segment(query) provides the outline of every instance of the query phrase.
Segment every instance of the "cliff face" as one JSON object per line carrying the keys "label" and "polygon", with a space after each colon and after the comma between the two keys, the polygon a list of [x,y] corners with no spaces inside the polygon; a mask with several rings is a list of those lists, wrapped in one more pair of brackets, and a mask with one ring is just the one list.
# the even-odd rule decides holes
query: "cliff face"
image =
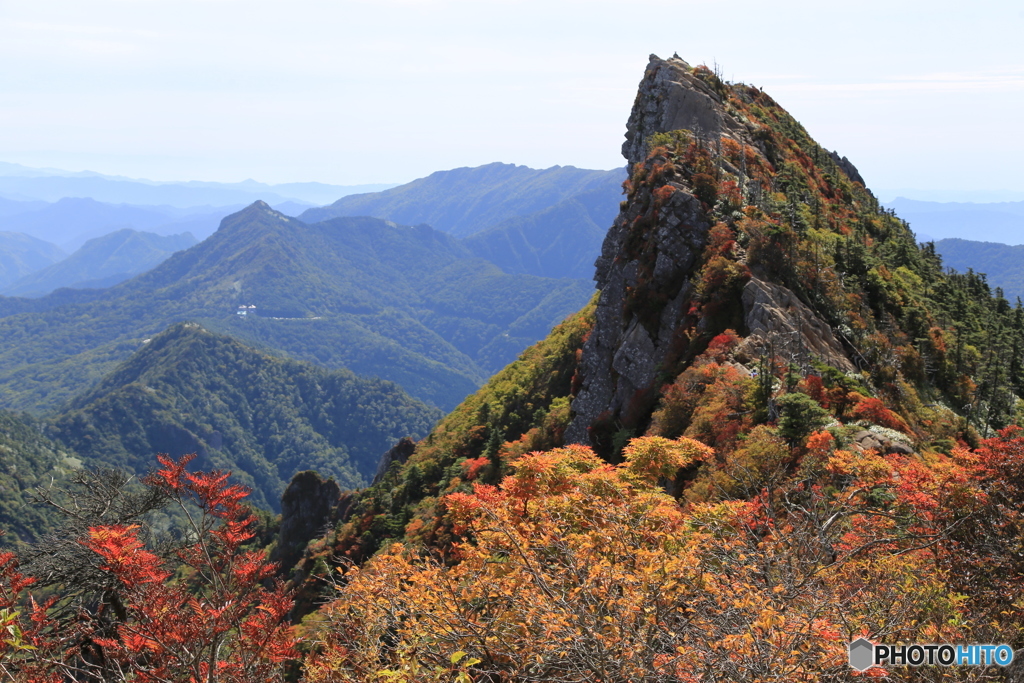
{"label": "cliff face", "polygon": [[[596,325],[583,349],[580,373],[582,385],[572,405],[575,417],[566,433],[566,442],[587,443],[586,431],[603,412],[610,411],[613,417],[621,413],[635,394],[653,385],[659,368],[672,346],[674,332],[683,319],[688,298],[694,289],[687,279],[706,243],[709,225],[696,198],[684,190],[675,192],[659,213],[658,224],[648,237],[648,254],[630,255],[627,246],[632,226],[644,213],[644,197],[628,202],[616,219],[605,240],[596,267],[595,279],[601,292],[595,315]],[[642,276],[641,257],[654,255],[651,283],[669,300],[661,308],[655,325],[648,326],[624,305],[631,291],[635,291]]]}
{"label": "cliff face", "polygon": [[[755,191],[747,158],[754,155],[757,165],[774,170],[761,125],[752,121],[729,101],[730,87],[678,58],[663,60],[652,54],[628,121],[622,152],[634,177],[632,191],[605,238],[594,276],[601,294],[597,305],[595,330],[583,348],[580,388],[572,403],[573,419],[564,436],[569,443],[593,443],[589,431],[599,419],[615,423],[657,389],[671,357],[685,355],[696,333],[712,332],[709,320],[687,317],[696,294],[694,278],[715,219],[709,203],[698,197],[700,181],[691,173],[676,174],[665,182],[634,183],[638,171],[648,177],[659,173],[659,162],[649,158],[658,136],[681,130],[712,152],[718,172],[737,176],[743,205]],[[748,336],[743,345],[749,355],[757,355],[769,348],[806,367],[816,359],[847,372],[855,368],[829,326],[786,286],[768,281],[763,268],[754,267],[741,296],[743,312],[739,332]],[[731,141],[742,151],[740,168],[723,157],[722,150]],[[851,179],[863,182],[853,165],[844,157],[835,164]],[[748,259],[740,252],[736,261],[744,266]]]}

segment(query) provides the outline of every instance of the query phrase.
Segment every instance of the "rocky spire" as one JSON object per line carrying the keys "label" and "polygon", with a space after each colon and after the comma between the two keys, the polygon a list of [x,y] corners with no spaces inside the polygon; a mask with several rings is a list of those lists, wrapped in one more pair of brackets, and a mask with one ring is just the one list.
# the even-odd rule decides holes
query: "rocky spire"
{"label": "rocky spire", "polygon": [[677,57],[664,60],[652,54],[643,78],[627,124],[626,141],[622,146],[622,154],[630,164],[641,162],[647,157],[649,137],[656,133],[683,129],[690,130],[700,137],[715,140],[724,135],[738,139],[747,138],[750,132],[745,124],[725,112],[722,95],[693,74],[693,69],[687,62]]}
{"label": "rocky spire", "polygon": [[[601,292],[597,306],[595,327],[583,349],[580,365],[581,386],[572,403],[572,421],[564,436],[567,443],[592,443],[590,430],[599,420],[614,425],[626,414],[651,409],[640,404],[655,397],[659,386],[666,381],[667,359],[677,359],[686,352],[687,338],[704,333],[705,320],[686,319],[696,289],[692,278],[707,244],[711,221],[692,184],[676,178],[662,184],[635,185],[605,238],[594,277]],[[664,61],[652,54],[630,115],[622,151],[634,172],[636,164],[646,164],[647,177],[657,170],[648,157],[652,135],[683,129],[711,150],[718,150],[729,138],[751,149],[768,163],[757,125],[740,116],[727,100],[733,87],[676,57]],[[791,357],[818,358],[846,371],[855,369],[830,328],[788,288],[759,278],[757,270],[742,291],[743,325],[749,348],[768,343]],[[730,167],[730,173],[741,177],[742,171]]]}

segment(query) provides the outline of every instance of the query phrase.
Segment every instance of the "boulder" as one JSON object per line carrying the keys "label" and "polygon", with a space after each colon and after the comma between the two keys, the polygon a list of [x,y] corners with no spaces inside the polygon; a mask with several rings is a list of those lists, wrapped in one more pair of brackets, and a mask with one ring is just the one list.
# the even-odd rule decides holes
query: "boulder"
{"label": "boulder", "polygon": [[898,454],[909,455],[914,453],[914,450],[909,446],[900,442],[892,440],[876,432],[868,430],[861,430],[853,435],[851,445],[854,449],[862,451],[874,450],[882,454]]}

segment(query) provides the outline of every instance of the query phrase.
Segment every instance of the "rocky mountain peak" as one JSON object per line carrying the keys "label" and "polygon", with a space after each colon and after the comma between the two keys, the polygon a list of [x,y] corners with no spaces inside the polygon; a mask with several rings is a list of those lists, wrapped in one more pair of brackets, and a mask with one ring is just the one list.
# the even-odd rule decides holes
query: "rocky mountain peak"
{"label": "rocky mountain peak", "polygon": [[[729,327],[744,337],[739,353],[754,359],[770,350],[805,369],[820,361],[845,373],[856,369],[841,334],[833,329],[779,274],[792,254],[772,252],[775,239],[754,226],[760,219],[805,230],[796,218],[802,206],[813,210],[810,189],[797,191],[795,175],[831,174],[826,182],[838,183],[840,176],[864,184],[850,161],[821,149],[791,117],[756,87],[726,83],[705,66],[692,67],[678,56],[665,60],[652,54],[628,120],[622,152],[632,173],[625,185],[627,198],[605,239],[594,276],[600,293],[594,329],[581,353],[579,389],[572,403],[573,419],[565,434],[566,441],[597,445],[594,429],[619,430],[635,415],[649,414],[660,387],[701,351],[711,337]],[[748,247],[756,247],[761,258],[753,263],[747,256]],[[831,187],[826,192],[844,201]]]}
{"label": "rocky mountain peak", "polygon": [[709,72],[706,67],[693,68],[683,59],[675,57],[665,60],[652,54],[639,88],[635,102],[627,124],[626,141],[622,146],[622,154],[630,164],[639,163],[647,157],[650,137],[657,133],[686,129],[700,137],[715,140],[724,135],[739,140],[746,140],[751,132],[745,124],[730,114],[725,108],[723,93],[702,77],[702,70]]}

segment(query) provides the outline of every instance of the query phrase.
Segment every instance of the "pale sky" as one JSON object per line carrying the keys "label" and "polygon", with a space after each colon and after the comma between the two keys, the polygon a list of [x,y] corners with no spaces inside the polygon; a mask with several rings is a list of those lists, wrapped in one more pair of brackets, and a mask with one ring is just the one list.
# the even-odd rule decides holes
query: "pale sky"
{"label": "pale sky", "polygon": [[800,120],[818,141],[852,159],[871,187],[1024,191],[1024,6],[1019,1],[839,2],[480,0],[0,0],[0,161],[166,180],[364,183],[408,181],[436,170],[499,161],[541,168],[557,164],[609,169],[624,164],[619,152],[626,120],[649,54],[679,55],[693,64],[716,62],[727,79],[761,86]]}

